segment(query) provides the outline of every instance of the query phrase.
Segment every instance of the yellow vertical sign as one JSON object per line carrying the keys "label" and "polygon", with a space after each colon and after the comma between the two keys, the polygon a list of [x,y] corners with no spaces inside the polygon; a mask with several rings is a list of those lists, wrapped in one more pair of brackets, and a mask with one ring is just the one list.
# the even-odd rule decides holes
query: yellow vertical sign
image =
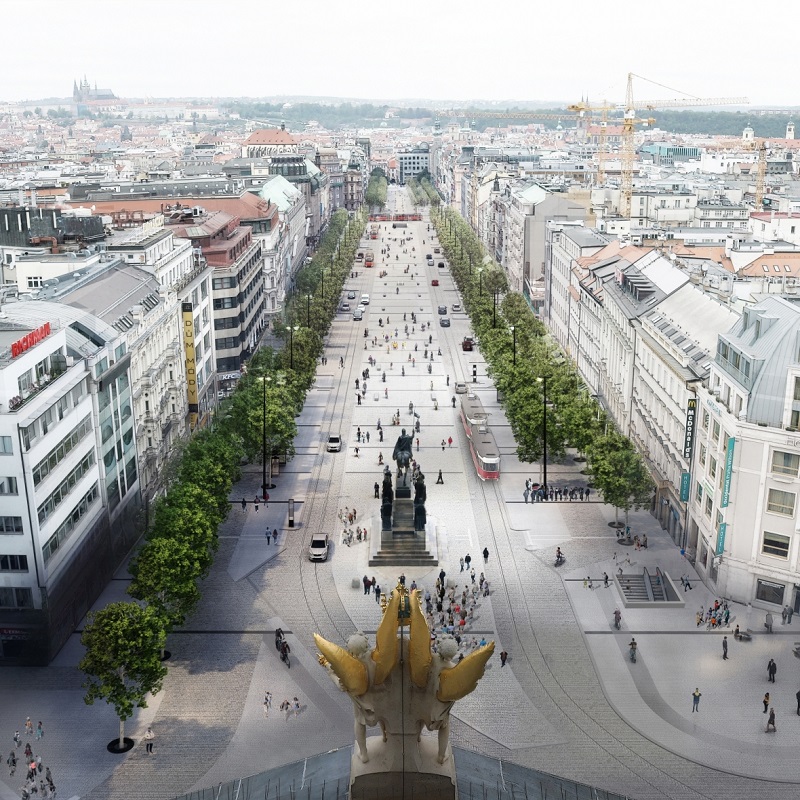
{"label": "yellow vertical sign", "polygon": [[189,302],[182,302],[182,318],[187,388],[188,407],[190,414],[190,427],[195,428],[199,409],[197,377],[194,338],[193,305]]}

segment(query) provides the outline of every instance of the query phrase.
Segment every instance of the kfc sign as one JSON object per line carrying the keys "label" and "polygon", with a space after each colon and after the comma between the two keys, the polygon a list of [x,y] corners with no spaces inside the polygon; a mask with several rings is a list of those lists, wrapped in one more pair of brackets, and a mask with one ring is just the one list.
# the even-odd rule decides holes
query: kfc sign
{"label": "kfc sign", "polygon": [[23,353],[50,335],[51,331],[51,324],[47,322],[37,329],[29,333],[11,345],[11,350],[12,358],[15,358]]}

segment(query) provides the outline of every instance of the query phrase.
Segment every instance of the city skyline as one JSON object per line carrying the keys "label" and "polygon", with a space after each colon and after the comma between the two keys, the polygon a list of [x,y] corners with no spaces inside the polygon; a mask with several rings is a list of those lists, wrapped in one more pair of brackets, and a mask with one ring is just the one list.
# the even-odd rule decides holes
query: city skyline
{"label": "city skyline", "polygon": [[[710,97],[748,96],[752,105],[781,107],[796,104],[796,98],[782,81],[765,82],[757,70],[732,70],[738,56],[751,48],[749,27],[741,23],[747,8],[743,2],[673,3],[668,20],[638,12],[635,18],[616,2],[613,9],[578,0],[569,6],[569,18],[510,0],[500,0],[489,9],[474,0],[441,3],[434,7],[419,0],[409,0],[400,7],[371,5],[364,0],[353,0],[342,10],[315,0],[283,7],[269,16],[259,17],[261,7],[250,0],[238,0],[220,24],[207,24],[219,7],[199,0],[188,9],[145,0],[136,7],[143,13],[126,17],[119,32],[109,24],[108,5],[97,0],[33,0],[6,18],[4,45],[8,63],[17,65],[13,81],[0,88],[0,103],[69,96],[73,80],[84,77],[121,97],[247,97],[292,96],[400,100],[568,103],[582,99],[623,101],[628,71],[648,77],[655,84],[636,79],[633,96],[661,101],[683,96]],[[790,23],[771,33],[770,72],[775,75],[789,74],[791,68]],[[254,19],[264,24],[263,37],[237,35],[237,24]],[[31,17],[47,21],[32,36]]]}

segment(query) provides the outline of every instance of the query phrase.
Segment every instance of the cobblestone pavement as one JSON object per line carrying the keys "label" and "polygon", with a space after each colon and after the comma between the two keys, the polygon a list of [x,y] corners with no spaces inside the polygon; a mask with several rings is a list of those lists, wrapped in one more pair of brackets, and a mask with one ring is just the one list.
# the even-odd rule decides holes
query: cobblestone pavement
{"label": "cobblestone pavement", "polygon": [[[370,570],[366,561],[380,522],[371,486],[379,478],[378,453],[388,462],[398,431],[389,424],[395,410],[410,428],[409,399],[421,414],[419,461],[428,476],[429,537],[436,542],[441,565],[457,584],[470,578],[459,571],[459,558],[469,552],[477,571],[485,571],[493,591],[480,602],[468,636],[487,636],[511,654],[506,669],[494,658],[476,692],[456,705],[451,738],[464,748],[639,798],[796,798],[800,786],[793,758],[800,722],[795,715],[794,624],[761,636],[761,617],[734,606],[732,622],[758,631],[749,645],[731,641],[729,661],[721,661],[721,633],[695,628],[694,611],[714,601],[698,581],[681,609],[624,611],[620,633],[610,623],[620,598],[614,585],[603,589],[602,576],[659,566],[677,580],[692,569],[649,513],[631,513],[630,525],[650,539],[647,551],[619,546],[610,526],[615,512],[593,496],[590,502],[525,504],[521,492],[526,476],[538,480],[539,465],[522,465],[478,350],[463,354],[457,344],[469,330],[465,314],[452,313],[453,328],[439,328],[431,308],[458,300],[450,277],[438,269],[439,288],[430,287],[424,224],[411,224],[416,251],[389,265],[387,279],[376,278],[381,265],[347,281],[348,288],[372,293],[369,313],[361,324],[342,314],[333,325],[316,382],[298,422],[297,456],[276,478],[269,506],[243,511],[236,498],[255,496],[262,478],[258,467],[248,468],[233,493],[232,510],[221,530],[221,545],[196,614],[168,643],[172,656],[163,691],[126,725],[137,746],[124,757],[109,755],[104,746],[117,732],[116,718],[106,705],[84,706],[77,664],[81,655],[78,632],[48,669],[3,669],[0,687],[0,721],[7,741],[28,715],[45,722],[46,738],[36,749],[50,766],[62,797],[162,800],[352,743],[352,711],[348,698],[336,689],[316,662],[313,631],[341,644],[357,628],[373,634],[379,621],[379,607],[359,584],[364,573],[391,589],[400,570]],[[471,380],[473,362],[479,366],[475,389],[486,405],[503,458],[501,480],[486,484],[477,479],[450,397],[454,380]],[[337,512],[355,506],[371,540],[343,546]],[[305,553],[311,531],[331,533],[331,557],[325,564],[310,564]],[[569,459],[547,467],[555,485],[584,485],[581,465]],[[778,713],[778,733],[766,735],[760,699],[769,687]],[[354,384],[370,355],[377,359],[363,404],[355,405]],[[283,627],[292,649],[291,670],[280,662],[274,647],[274,628]],[[128,575],[123,568],[97,605],[123,597]],[[398,350],[362,344],[397,327]],[[346,447],[338,454],[325,454],[324,442],[331,429],[342,433]],[[154,756],[146,756],[138,740],[151,722],[157,735]],[[18,796],[19,773],[0,782],[1,800]],[[402,313],[417,309],[418,324],[404,337]],[[431,587],[440,567],[406,577]],[[435,355],[430,375],[420,354],[431,336]],[[639,643],[639,662],[630,664],[625,645],[633,635]],[[778,683],[766,685],[766,661],[778,660]],[[300,714],[281,714],[280,702],[298,697]],[[697,685],[703,694],[699,715],[691,713],[690,694]],[[564,549],[568,561],[558,569],[552,566],[556,544]],[[371,436],[355,459],[357,427]],[[279,545],[265,543],[264,530],[279,529]],[[295,500],[295,527],[288,528],[287,500]],[[262,698],[272,692],[272,709],[265,717]],[[378,441],[377,418],[384,425],[385,441]],[[491,551],[487,565],[479,555],[485,546]],[[595,589],[583,588],[586,576],[592,576]],[[444,485],[431,479],[442,469]],[[435,323],[423,335],[419,323]],[[379,329],[377,317],[392,321]],[[454,446],[440,446],[451,435]]]}

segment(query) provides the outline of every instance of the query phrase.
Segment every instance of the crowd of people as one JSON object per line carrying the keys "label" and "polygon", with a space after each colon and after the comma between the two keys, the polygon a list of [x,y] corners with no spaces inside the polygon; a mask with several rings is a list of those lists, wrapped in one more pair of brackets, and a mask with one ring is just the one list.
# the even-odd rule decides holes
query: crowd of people
{"label": "crowd of people", "polygon": [[52,777],[50,768],[44,765],[42,756],[36,754],[31,743],[31,739],[35,741],[37,749],[44,740],[44,731],[43,724],[40,720],[35,728],[30,717],[27,717],[24,726],[26,743],[22,752],[18,753],[22,746],[23,737],[17,729],[13,736],[13,748],[6,759],[10,777],[14,777],[18,768],[26,774],[25,780],[20,789],[22,800],[28,800],[32,797],[43,798],[56,798],[56,787]]}
{"label": "crowd of people", "polygon": [[575,487],[565,487],[543,486],[536,483],[530,479],[526,479],[523,493],[524,503],[533,502],[588,501],[590,497],[590,488],[581,486]]}

